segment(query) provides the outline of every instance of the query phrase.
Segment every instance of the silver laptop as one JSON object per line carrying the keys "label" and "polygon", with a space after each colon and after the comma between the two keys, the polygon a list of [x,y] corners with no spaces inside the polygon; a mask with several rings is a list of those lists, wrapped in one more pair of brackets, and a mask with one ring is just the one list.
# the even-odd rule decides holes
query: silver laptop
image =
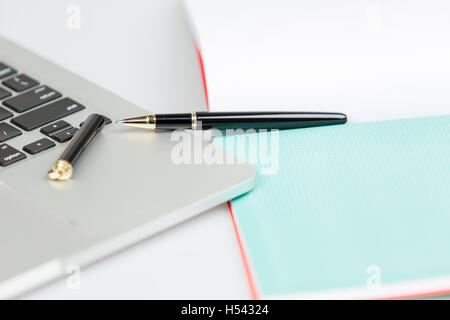
{"label": "silver laptop", "polygon": [[[250,190],[254,183],[255,171],[251,166],[238,161],[212,164],[201,163],[179,164],[172,159],[174,147],[180,143],[172,139],[171,132],[153,132],[120,128],[112,124],[108,124],[76,164],[74,175],[70,181],[59,183],[48,180],[46,172],[89,114],[99,113],[112,120],[147,113],[140,108],[38,56],[0,37],[0,298],[14,297],[63,275],[75,266],[81,268],[204,211]],[[192,135],[193,142],[202,138]]]}

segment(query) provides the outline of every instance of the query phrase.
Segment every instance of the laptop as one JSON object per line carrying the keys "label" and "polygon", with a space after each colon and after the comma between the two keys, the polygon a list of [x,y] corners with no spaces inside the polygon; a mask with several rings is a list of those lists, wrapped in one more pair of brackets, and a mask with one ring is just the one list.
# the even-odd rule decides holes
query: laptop
{"label": "laptop", "polygon": [[[50,181],[47,177],[48,169],[79,128],[81,123],[92,113],[100,113],[110,120],[147,113],[142,109],[0,36],[0,298],[14,297],[64,275],[68,269],[73,270],[73,265],[81,268],[168,228],[206,210],[249,191],[254,185],[255,172],[253,167],[240,161],[228,161],[224,163],[204,163],[180,164],[172,159],[174,149],[178,143],[169,132],[148,132],[137,129],[125,129],[109,123],[77,162],[74,175],[70,181],[61,183]],[[192,142],[208,143],[193,133]]]}

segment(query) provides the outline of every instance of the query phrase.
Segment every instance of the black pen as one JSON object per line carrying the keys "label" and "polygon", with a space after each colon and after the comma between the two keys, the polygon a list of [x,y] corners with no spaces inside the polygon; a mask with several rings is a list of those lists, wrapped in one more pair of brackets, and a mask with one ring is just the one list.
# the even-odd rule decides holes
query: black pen
{"label": "black pen", "polygon": [[75,163],[86,148],[91,142],[98,132],[100,132],[106,124],[107,120],[104,116],[97,114],[92,114],[83,122],[81,127],[71,140],[70,142],[48,172],[49,179],[59,181],[65,181],[70,179],[73,173],[73,167]]}
{"label": "black pen", "polygon": [[345,114],[339,113],[315,112],[193,112],[189,113],[159,114],[153,114],[120,120],[116,123],[121,123],[125,126],[156,130],[161,129],[168,129],[172,130],[179,129],[203,130],[212,128],[221,130],[232,129],[289,129],[332,125],[343,124],[347,122],[347,118]]}

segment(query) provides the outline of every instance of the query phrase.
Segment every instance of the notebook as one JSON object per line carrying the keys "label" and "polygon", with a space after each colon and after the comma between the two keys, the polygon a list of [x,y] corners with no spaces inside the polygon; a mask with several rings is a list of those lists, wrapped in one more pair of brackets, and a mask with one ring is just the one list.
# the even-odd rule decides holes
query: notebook
{"label": "notebook", "polygon": [[[244,160],[259,159],[254,164],[258,172],[255,190],[232,201],[232,207],[256,284],[258,295],[263,298],[383,298],[442,293],[450,289],[450,258],[447,252],[450,245],[450,126],[450,115],[444,116],[352,124],[337,126],[281,131],[269,137],[256,136],[260,149],[237,147],[240,142],[256,141],[252,135],[233,136],[215,140],[218,144]],[[271,138],[278,143],[268,143],[272,146],[279,144],[279,159],[278,170],[272,174],[261,174],[269,165],[252,152],[259,152]]]}
{"label": "notebook", "polygon": [[[344,4],[329,0],[320,0],[312,2],[285,0],[276,1],[200,0],[184,0],[183,4],[198,52],[200,70],[203,77],[207,107],[212,111],[276,110],[345,112],[349,119],[349,129],[367,122],[446,115],[450,112],[450,97],[447,84],[450,80],[450,43],[443,41],[450,26],[450,4],[435,0],[427,1],[419,0],[406,3],[400,0],[384,0],[373,2],[350,0]],[[233,200],[229,207],[233,221],[238,227],[238,238],[252,297],[316,297],[315,292],[321,297],[399,297],[427,293],[440,293],[441,283],[446,290],[450,287],[439,278],[434,285],[428,277],[424,282],[418,278],[410,288],[411,281],[393,281],[401,284],[400,289],[372,292],[363,289],[361,294],[357,294],[363,277],[371,288],[377,288],[380,279],[386,289],[388,278],[375,262],[362,271],[356,287],[349,283],[336,284],[337,279],[323,279],[324,288],[312,287],[306,291],[291,287],[275,288],[278,279],[271,273],[259,273],[260,264],[265,262],[252,256],[252,243],[248,243],[247,238],[258,231],[272,235],[269,231],[263,228],[243,226],[243,217],[253,218],[253,210],[244,204],[260,194],[256,191],[241,199]],[[273,166],[261,165],[256,189],[271,185],[270,193],[277,197],[285,195],[284,189],[267,182],[270,177],[267,173],[278,168],[270,161]],[[296,173],[297,161],[290,159],[292,151],[280,150],[279,171],[286,165]],[[292,142],[294,133],[280,132],[280,144]],[[271,250],[271,246],[260,243],[259,250]],[[318,132],[322,130],[338,130],[338,128],[317,128]],[[274,261],[273,271],[283,263]],[[320,164],[326,160],[318,158],[313,160]],[[299,186],[290,181],[292,190]]]}

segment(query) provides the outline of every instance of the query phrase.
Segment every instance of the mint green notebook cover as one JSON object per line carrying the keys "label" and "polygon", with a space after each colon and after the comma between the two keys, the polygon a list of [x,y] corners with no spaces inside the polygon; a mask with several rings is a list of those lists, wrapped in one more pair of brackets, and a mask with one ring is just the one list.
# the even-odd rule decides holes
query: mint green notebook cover
{"label": "mint green notebook cover", "polygon": [[[366,287],[375,271],[379,285],[450,275],[450,115],[436,117],[418,118],[283,131],[279,131],[279,169],[275,175],[258,175],[254,190],[232,201],[232,206],[261,296],[273,296],[336,289]],[[242,159],[248,159],[248,149],[238,151],[230,139],[249,139],[248,136],[230,136],[215,142]],[[265,165],[258,163],[254,166],[260,174]]]}

